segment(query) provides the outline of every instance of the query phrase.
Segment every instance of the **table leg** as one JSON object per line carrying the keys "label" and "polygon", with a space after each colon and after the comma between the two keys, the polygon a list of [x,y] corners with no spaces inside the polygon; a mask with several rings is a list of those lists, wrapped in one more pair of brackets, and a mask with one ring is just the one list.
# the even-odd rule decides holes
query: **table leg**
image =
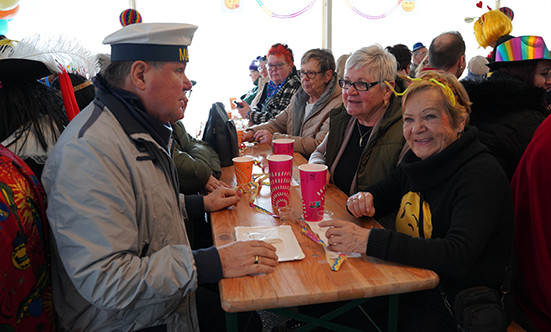
{"label": "table leg", "polygon": [[397,332],[398,328],[397,329],[398,323],[398,306],[399,296],[398,294],[394,294],[389,296],[389,312],[388,331],[391,332]]}
{"label": "table leg", "polygon": [[232,313],[226,312],[226,332],[238,332],[238,314],[236,313]]}

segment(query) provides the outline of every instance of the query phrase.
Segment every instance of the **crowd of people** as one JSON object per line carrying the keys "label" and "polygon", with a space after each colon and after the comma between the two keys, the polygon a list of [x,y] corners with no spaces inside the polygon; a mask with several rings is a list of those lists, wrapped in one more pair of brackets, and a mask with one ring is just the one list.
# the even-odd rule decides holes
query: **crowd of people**
{"label": "crowd of people", "polygon": [[[236,101],[240,116],[248,122],[242,140],[270,144],[276,138],[293,138],[295,150],[313,163],[328,165],[328,180],[348,196],[347,210],[357,218],[373,217],[385,227],[381,229],[366,229],[342,220],[323,221],[330,251],[350,252],[435,271],[441,279],[438,288],[400,296],[399,331],[456,331],[457,325],[446,303],[467,288],[486,285],[499,293],[509,322],[514,319],[528,331],[551,331],[551,229],[545,204],[551,179],[546,170],[550,128],[548,94],[551,89],[551,55],[541,36],[512,36],[512,13],[509,8],[486,12],[472,26],[479,46],[493,48],[488,57],[475,57],[467,61],[464,37],[457,31],[444,31],[427,44],[371,45],[336,58],[330,50],[318,48],[304,52],[297,69],[292,49],[285,43],[273,44],[264,55],[256,56],[248,67],[253,88]],[[226,327],[216,283],[221,279],[273,272],[279,263],[275,247],[263,241],[237,241],[221,247],[199,240],[210,233],[208,213],[234,206],[242,198],[222,180],[219,156],[211,146],[187,133],[182,121],[193,84],[186,75],[188,50],[198,26],[176,23],[137,23],[126,26],[106,37],[103,43],[111,46],[111,53],[89,60],[97,65],[73,72],[46,58],[26,56],[25,51],[40,54],[23,41],[3,40],[0,49],[0,234],[2,247],[0,297],[3,301],[0,330],[24,331],[38,328],[51,331],[224,331]],[[363,307],[377,323],[386,320],[383,296]],[[369,323],[362,314],[352,310],[339,322],[364,331]],[[261,331],[262,323],[256,312],[246,312],[239,331]],[[503,290],[508,269],[516,272],[511,292]],[[302,324],[291,319],[273,331],[291,331]],[[329,306],[298,308],[303,312],[322,314]]]}

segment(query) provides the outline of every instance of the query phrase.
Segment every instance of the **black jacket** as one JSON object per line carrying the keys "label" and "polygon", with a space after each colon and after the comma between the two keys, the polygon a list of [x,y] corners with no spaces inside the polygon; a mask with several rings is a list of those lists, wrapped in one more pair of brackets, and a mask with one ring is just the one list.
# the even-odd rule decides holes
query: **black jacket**
{"label": "black jacket", "polygon": [[469,95],[472,105],[472,110],[470,124],[478,128],[480,132],[480,141],[488,147],[491,153],[503,167],[510,181],[511,180],[518,164],[536,129],[547,116],[549,112],[544,104],[545,90],[541,88],[533,87],[520,80],[500,72],[496,72],[489,78],[480,82],[464,81],[463,84]]}

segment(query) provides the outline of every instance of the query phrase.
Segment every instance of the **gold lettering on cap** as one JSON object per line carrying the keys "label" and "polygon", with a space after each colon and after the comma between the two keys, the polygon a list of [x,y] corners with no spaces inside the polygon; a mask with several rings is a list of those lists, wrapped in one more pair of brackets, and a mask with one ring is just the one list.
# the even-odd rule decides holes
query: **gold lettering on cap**
{"label": "gold lettering on cap", "polygon": [[189,57],[187,48],[179,48],[179,57],[180,61],[188,62],[188,59]]}

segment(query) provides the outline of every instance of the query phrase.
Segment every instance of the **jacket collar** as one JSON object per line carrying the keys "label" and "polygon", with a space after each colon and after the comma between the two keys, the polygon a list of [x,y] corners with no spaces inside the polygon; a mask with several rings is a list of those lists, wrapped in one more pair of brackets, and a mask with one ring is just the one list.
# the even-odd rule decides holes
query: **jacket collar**
{"label": "jacket collar", "polygon": [[302,86],[296,93],[294,102],[293,117],[293,136],[300,136],[300,132],[303,124],[303,120],[307,120],[312,117],[322,109],[327,103],[331,101],[335,92],[337,85],[337,80],[334,74],[320,97],[314,104],[312,112],[304,119],[304,116],[306,104],[310,97],[303,89]]}
{"label": "jacket collar", "polygon": [[137,96],[130,92],[109,86],[101,75],[99,74],[92,79],[94,84],[97,88],[97,97],[113,114],[129,137],[134,137],[138,134],[149,134],[155,141],[159,145],[169,153],[169,146],[172,130],[169,124],[164,124],[154,117],[146,112],[143,104]]}

